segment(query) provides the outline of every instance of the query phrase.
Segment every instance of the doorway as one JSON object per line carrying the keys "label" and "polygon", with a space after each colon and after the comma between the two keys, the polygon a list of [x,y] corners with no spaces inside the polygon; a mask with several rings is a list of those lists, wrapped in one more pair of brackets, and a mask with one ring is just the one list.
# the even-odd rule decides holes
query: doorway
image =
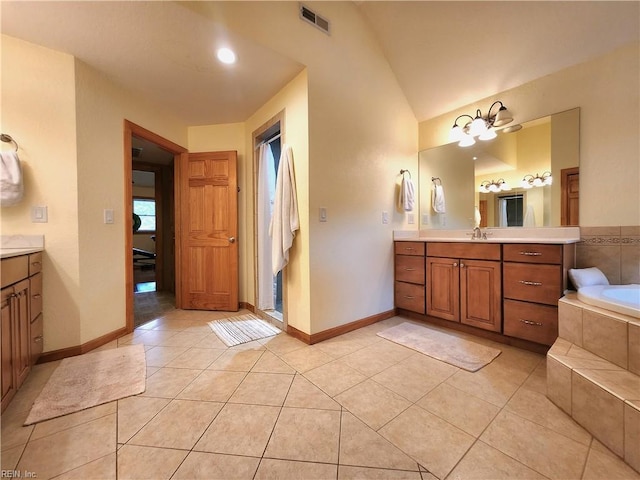
{"label": "doorway", "polygon": [[127,327],[129,331],[169,310],[177,308],[176,289],[180,281],[176,273],[175,206],[175,168],[182,154],[187,154],[185,149],[133,123],[125,121],[124,143],[125,149],[125,204],[124,213],[126,237],[125,242],[126,279],[125,277]]}
{"label": "doorway", "polygon": [[268,231],[272,213],[274,200],[277,174],[283,142],[282,132],[283,128],[284,113],[283,111],[253,133],[254,154],[255,200],[255,208],[256,256],[255,260],[256,276],[256,301],[258,310],[286,327],[284,293],[283,289],[284,275],[283,270],[273,275],[271,264],[271,239]]}

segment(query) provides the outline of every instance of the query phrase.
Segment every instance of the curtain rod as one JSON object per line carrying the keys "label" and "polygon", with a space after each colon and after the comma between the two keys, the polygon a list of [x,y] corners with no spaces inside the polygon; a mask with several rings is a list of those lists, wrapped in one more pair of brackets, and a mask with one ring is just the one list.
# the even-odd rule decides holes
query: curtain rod
{"label": "curtain rod", "polygon": [[282,134],[280,133],[272,137],[267,140],[262,141],[255,146],[254,150],[259,148],[260,146],[264,144],[268,144],[272,142],[281,137]]}

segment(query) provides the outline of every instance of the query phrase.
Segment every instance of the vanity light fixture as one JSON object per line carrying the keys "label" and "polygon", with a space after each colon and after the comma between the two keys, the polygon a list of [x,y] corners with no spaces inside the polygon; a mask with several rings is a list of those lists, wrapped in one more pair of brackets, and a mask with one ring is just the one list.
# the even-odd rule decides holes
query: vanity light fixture
{"label": "vanity light fixture", "polygon": [[521,183],[522,188],[526,188],[527,189],[535,187],[542,187],[547,185],[551,185],[553,180],[551,172],[547,171],[540,176],[537,172],[535,176],[529,174],[525,175]]}
{"label": "vanity light fixture", "polygon": [[[501,101],[496,101],[490,107],[487,116],[483,117],[480,109],[477,109],[475,118],[468,114],[464,114],[457,117],[449,134],[449,142],[456,142],[463,147],[475,144],[475,137],[484,141],[496,138],[497,135],[494,127],[500,127],[513,121],[513,116],[508,110]],[[463,126],[457,124],[458,120],[467,116],[469,120]],[[497,104],[501,105],[498,111],[492,114],[493,109]]]}
{"label": "vanity light fixture", "polygon": [[501,191],[507,191],[511,189],[504,179],[500,178],[498,181],[492,180],[491,181],[487,180],[483,181],[480,185],[479,190],[480,193],[497,193]]}

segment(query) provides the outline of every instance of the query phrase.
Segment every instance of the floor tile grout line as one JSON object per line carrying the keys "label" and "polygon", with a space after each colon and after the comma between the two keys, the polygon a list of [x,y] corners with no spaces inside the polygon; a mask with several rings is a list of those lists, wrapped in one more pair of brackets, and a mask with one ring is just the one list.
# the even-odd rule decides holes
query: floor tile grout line
{"label": "floor tile grout line", "polygon": [[254,480],[258,472],[264,458],[265,458],[265,454],[267,450],[272,437],[274,433],[283,410],[284,409],[284,405],[289,394],[294,381],[295,381],[295,375],[294,375],[289,385],[289,387],[280,407],[276,418],[268,438],[266,442],[259,461],[258,466],[253,476]]}

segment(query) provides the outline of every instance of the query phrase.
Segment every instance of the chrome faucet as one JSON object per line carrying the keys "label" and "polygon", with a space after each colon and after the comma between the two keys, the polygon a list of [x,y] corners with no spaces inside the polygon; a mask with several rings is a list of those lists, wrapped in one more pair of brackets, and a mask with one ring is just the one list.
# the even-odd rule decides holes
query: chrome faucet
{"label": "chrome faucet", "polygon": [[484,235],[482,232],[480,228],[481,227],[475,226],[477,227],[474,227],[471,239],[486,239],[486,232]]}

